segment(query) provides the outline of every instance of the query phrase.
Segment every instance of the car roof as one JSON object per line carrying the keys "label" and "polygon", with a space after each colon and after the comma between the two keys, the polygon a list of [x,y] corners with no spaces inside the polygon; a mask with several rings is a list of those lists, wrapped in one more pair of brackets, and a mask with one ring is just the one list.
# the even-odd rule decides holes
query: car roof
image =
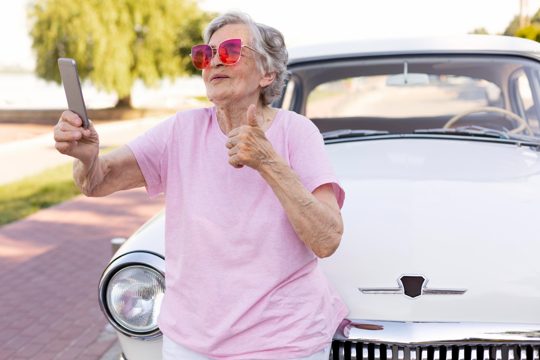
{"label": "car roof", "polygon": [[450,53],[461,54],[508,54],[525,56],[540,59],[540,43],[531,40],[508,36],[486,35],[472,35],[414,38],[370,39],[337,43],[321,44],[293,48],[289,49],[289,65],[320,60],[382,55],[415,54],[446,54]]}

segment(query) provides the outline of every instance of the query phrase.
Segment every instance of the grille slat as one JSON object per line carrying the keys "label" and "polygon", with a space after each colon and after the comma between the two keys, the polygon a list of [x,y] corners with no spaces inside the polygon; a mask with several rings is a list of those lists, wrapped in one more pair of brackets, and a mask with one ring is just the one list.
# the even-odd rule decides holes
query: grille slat
{"label": "grille slat", "polygon": [[490,345],[459,345],[437,346],[432,345],[418,346],[406,346],[346,341],[342,341],[334,340],[332,347],[330,359],[335,360],[540,360],[540,345],[529,345],[525,344],[515,345],[500,344]]}
{"label": "grille slat", "polygon": [[520,353],[520,359],[526,359],[527,357],[527,347],[525,346],[521,346]]}
{"label": "grille slat", "polygon": [[360,360],[357,357],[356,350],[356,346],[354,345],[352,346],[351,347],[351,360]]}

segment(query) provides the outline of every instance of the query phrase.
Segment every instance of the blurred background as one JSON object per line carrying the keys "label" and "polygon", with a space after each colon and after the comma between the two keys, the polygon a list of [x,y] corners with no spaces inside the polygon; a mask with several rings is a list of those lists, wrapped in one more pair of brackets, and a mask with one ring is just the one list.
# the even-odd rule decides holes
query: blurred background
{"label": "blurred background", "polygon": [[13,109],[60,109],[66,107],[65,97],[61,88],[55,59],[60,56],[73,57],[78,61],[80,74],[84,81],[83,91],[88,108],[106,108],[118,105],[140,108],[160,108],[175,109],[201,105],[205,99],[204,87],[197,74],[191,68],[188,55],[191,44],[200,41],[200,32],[212,15],[230,10],[239,10],[249,13],[256,21],[272,25],[282,31],[289,47],[362,38],[401,37],[479,33],[514,35],[536,39],[540,25],[540,0],[465,0],[443,1],[421,0],[337,0],[326,2],[275,0],[271,2],[240,0],[202,0],[194,2],[185,0],[115,0],[78,2],[66,0],[12,0],[0,2],[0,110]]}

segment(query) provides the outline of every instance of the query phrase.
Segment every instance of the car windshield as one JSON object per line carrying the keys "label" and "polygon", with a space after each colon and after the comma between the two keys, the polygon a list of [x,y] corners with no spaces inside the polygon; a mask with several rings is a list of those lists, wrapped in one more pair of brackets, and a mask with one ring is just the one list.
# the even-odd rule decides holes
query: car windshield
{"label": "car windshield", "polygon": [[539,65],[536,61],[513,56],[449,56],[443,57],[437,56],[394,57],[363,60],[346,60],[299,66],[291,69],[293,75],[287,89],[283,106],[306,114],[323,132],[341,129],[371,130],[362,134],[399,133],[425,133],[435,129],[434,133],[463,134],[471,131],[476,134],[491,136],[496,134],[540,139]]}

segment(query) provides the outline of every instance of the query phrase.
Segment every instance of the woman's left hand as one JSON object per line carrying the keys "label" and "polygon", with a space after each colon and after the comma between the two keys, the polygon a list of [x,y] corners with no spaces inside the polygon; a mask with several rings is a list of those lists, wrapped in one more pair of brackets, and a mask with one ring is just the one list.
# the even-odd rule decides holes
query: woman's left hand
{"label": "woman's left hand", "polygon": [[229,138],[225,145],[229,150],[229,163],[236,168],[240,168],[245,165],[257,170],[264,164],[272,162],[277,160],[275,152],[271,144],[266,137],[264,132],[259,123],[263,123],[262,116],[256,113],[256,109],[255,105],[250,105],[247,111],[247,124],[236,128],[230,131],[228,135]]}

